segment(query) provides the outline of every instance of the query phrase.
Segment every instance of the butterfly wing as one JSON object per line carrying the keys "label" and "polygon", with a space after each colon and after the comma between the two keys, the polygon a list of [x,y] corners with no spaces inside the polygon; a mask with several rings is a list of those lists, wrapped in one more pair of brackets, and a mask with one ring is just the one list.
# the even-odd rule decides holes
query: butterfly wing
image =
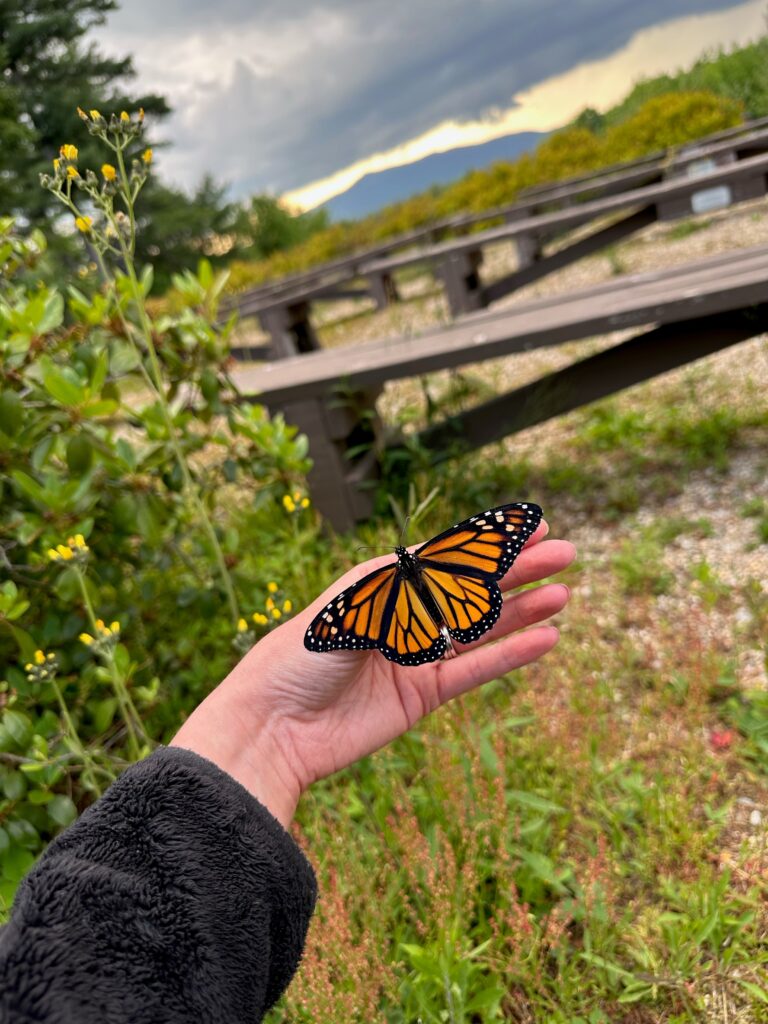
{"label": "butterfly wing", "polygon": [[304,644],[308,650],[321,652],[338,649],[361,650],[376,648],[390,660],[403,665],[415,665],[437,660],[446,652],[446,642],[411,582],[402,577],[396,562],[375,571],[339,594],[315,617],[305,635]]}
{"label": "butterfly wing", "polygon": [[421,546],[416,552],[425,582],[446,623],[451,637],[462,643],[470,643],[487,631],[498,620],[503,600],[497,581],[507,573],[526,541],[535,531],[541,521],[542,509],[533,503],[516,503],[496,507],[457,524]]}

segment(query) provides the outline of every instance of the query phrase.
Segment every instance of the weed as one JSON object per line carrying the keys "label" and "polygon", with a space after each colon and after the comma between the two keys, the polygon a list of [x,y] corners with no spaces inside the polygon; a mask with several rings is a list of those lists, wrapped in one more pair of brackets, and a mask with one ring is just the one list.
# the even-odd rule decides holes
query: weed
{"label": "weed", "polygon": [[665,235],[666,239],[670,241],[676,241],[685,239],[692,235],[709,227],[712,223],[711,219],[698,220],[694,219],[686,219],[680,221],[669,229]]}
{"label": "weed", "polygon": [[663,567],[663,549],[661,545],[648,531],[635,540],[628,540],[623,543],[618,553],[613,557],[612,564],[622,589],[628,594],[646,595],[650,594],[656,596],[669,592],[674,581],[674,575]]}

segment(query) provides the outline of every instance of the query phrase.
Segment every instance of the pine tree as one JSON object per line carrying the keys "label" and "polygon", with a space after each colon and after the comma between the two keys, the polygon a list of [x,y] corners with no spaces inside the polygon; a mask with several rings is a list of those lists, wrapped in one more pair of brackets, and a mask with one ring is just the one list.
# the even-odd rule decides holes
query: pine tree
{"label": "pine tree", "polygon": [[106,56],[84,38],[91,28],[104,23],[107,14],[118,7],[116,0],[0,0],[0,60],[3,70],[0,88],[0,213],[17,215],[22,223],[44,227],[50,216],[50,194],[39,187],[39,174],[48,170],[62,143],[73,143],[79,148],[83,165],[97,165],[100,151],[76,114],[76,106],[106,111],[137,111],[139,107],[160,118],[170,111],[165,98],[155,94],[132,95],[123,88],[136,74],[130,57],[117,59]]}

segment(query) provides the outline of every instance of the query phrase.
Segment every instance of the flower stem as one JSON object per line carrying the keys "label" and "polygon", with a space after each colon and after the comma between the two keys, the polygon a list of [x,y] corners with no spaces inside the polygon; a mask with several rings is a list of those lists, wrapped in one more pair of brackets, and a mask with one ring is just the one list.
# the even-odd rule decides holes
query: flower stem
{"label": "flower stem", "polygon": [[[101,646],[98,651],[110,674],[110,679],[128,731],[129,747],[134,760],[140,760],[141,754],[138,734],[140,730],[144,743],[148,741],[139,715],[131,698],[120,670],[115,661],[113,650],[109,647]],[[97,641],[101,632],[98,626],[94,610],[88,594],[84,575],[79,566],[72,566],[77,576],[90,624]]]}
{"label": "flower stem", "polygon": [[55,679],[51,679],[50,682],[56,695],[60,710],[68,735],[77,754],[82,760],[84,768],[90,773],[90,783],[97,796],[101,796],[102,792],[100,785],[96,780],[97,767],[91,756],[84,747],[71,717],[61,689]]}

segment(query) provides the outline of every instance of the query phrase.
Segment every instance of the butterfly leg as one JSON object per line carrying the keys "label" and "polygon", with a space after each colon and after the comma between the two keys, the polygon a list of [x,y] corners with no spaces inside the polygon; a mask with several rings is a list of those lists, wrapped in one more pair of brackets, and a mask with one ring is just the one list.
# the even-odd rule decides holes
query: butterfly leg
{"label": "butterfly leg", "polygon": [[453,645],[452,639],[448,630],[447,626],[443,625],[440,628],[440,632],[446,643],[446,649],[443,655],[443,659],[446,660],[457,657],[458,653]]}

